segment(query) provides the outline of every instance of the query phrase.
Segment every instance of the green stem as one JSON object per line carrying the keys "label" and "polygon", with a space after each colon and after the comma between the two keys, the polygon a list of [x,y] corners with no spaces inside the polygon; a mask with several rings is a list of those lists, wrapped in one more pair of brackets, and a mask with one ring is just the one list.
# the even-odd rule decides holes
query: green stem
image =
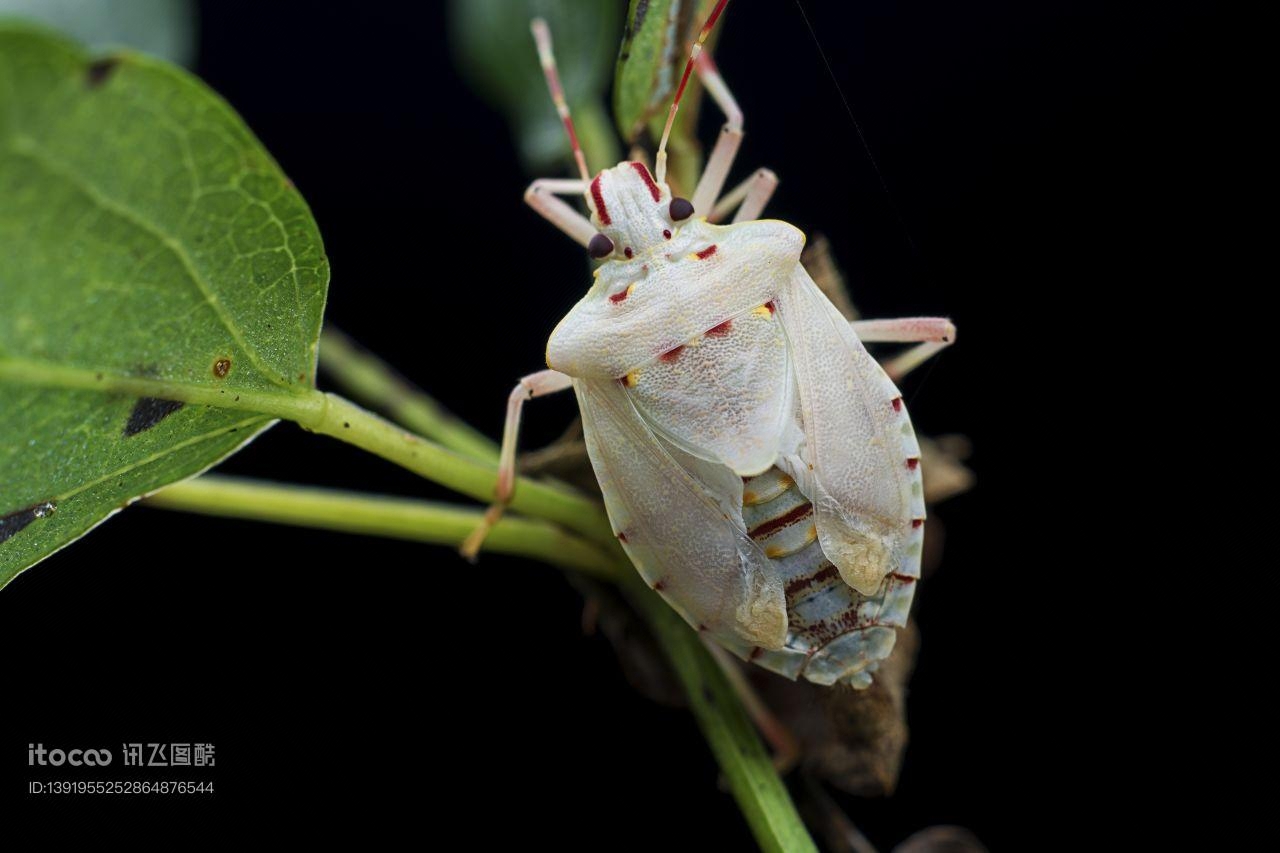
{"label": "green stem", "polygon": [[720,666],[703,645],[702,640],[670,607],[632,575],[624,585],[629,598],[645,617],[681,682],[695,717],[723,772],[734,796],[761,848],[766,851],[817,851],[740,698]]}
{"label": "green stem", "polygon": [[499,449],[496,443],[451,413],[423,391],[410,383],[386,363],[360,346],[340,330],[327,326],[321,337],[320,366],[342,391],[358,402],[383,413],[392,420],[453,451],[484,461],[497,461]]}
{"label": "green stem", "polygon": [[[492,500],[496,482],[496,466],[459,455],[421,438],[371,413],[336,395],[316,393],[326,400],[319,416],[309,422],[299,422],[306,428],[350,443],[449,488],[483,501]],[[550,485],[520,477],[511,505],[512,510],[559,523],[603,545],[614,547],[615,537],[607,519],[597,503],[566,487]]]}
{"label": "green stem", "polygon": [[[367,495],[210,475],[168,486],[145,501],[148,506],[221,517],[246,519],[452,546],[458,545],[478,524],[483,514],[481,510],[380,495]],[[484,544],[485,551],[527,556],[568,569],[585,572],[603,580],[615,582],[620,578],[612,557],[582,539],[545,522],[505,516],[493,529]]]}
{"label": "green stem", "polygon": [[[154,379],[123,376],[97,371],[0,357],[0,381],[166,399],[257,413],[298,423],[303,428],[347,442],[442,485],[482,501],[491,501],[496,483],[496,465],[460,455],[405,430],[339,396],[307,388],[294,393],[245,391]],[[599,504],[569,488],[519,478],[511,509],[561,524],[611,548],[615,537]]]}
{"label": "green stem", "polygon": [[[694,631],[640,580],[611,537],[608,552],[545,522],[506,517],[496,525],[485,542],[485,550],[531,557],[620,585],[652,629],[681,682],[693,712],[762,850],[802,851],[815,849],[733,685]],[[411,540],[456,547],[478,522],[482,511],[416,500],[265,483],[213,475],[170,485],[145,501],[150,507]]]}
{"label": "green stem", "polygon": [[8,383],[119,394],[137,397],[151,397],[256,413],[301,423],[317,416],[324,406],[322,395],[310,389],[301,389],[294,394],[283,391],[263,392],[224,389],[211,385],[203,385],[140,377],[125,376],[89,369],[70,367],[35,361],[0,357],[0,383]]}

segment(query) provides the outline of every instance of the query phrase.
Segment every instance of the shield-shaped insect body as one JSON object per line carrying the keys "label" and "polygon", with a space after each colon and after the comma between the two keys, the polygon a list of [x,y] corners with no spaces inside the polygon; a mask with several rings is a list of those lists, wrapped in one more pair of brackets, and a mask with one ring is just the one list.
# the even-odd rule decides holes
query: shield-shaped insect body
{"label": "shield-shaped insect body", "polygon": [[[592,287],[553,331],[547,349],[548,370],[525,378],[512,394],[504,440],[499,502],[509,499],[513,479],[515,436],[523,401],[572,386],[579,402],[588,452],[615,533],[643,578],[691,624],[745,659],[789,677],[866,686],[905,622],[919,572],[925,512],[917,441],[898,390],[861,339],[918,343],[926,353],[950,343],[955,329],[943,318],[849,323],[825,297],[800,263],[805,236],[786,222],[756,219],[778,181],[763,169],[717,202],[741,136],[741,114],[712,65],[699,59],[699,40],[689,63],[729,118],[691,201],[674,197],[664,179],[665,134],[654,173],[642,162],[623,162],[591,178],[572,132],[544,26],[533,27],[552,94],[573,140],[582,180],[537,180],[525,195],[530,204],[601,260]],[[591,214],[588,220],[554,195],[582,193]],[[737,208],[737,216],[726,226],[709,221]],[[703,31],[704,37],[725,4],[721,0]]]}

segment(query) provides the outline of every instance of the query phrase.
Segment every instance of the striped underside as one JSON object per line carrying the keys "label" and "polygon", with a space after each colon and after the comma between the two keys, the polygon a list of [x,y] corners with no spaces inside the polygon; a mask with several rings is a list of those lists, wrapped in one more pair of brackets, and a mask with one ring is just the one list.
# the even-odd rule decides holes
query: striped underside
{"label": "striped underside", "polygon": [[914,590],[915,579],[905,575],[889,575],[874,596],[863,596],[843,581],[836,567],[827,559],[817,539],[812,505],[788,475],[775,466],[760,475],[744,478],[743,517],[750,534],[770,558],[783,581],[789,625],[786,646],[780,650],[751,649],[748,656],[753,662],[793,679],[802,676],[817,683],[830,684],[843,679],[858,687],[868,686],[878,663],[891,651],[898,627],[905,625]]}

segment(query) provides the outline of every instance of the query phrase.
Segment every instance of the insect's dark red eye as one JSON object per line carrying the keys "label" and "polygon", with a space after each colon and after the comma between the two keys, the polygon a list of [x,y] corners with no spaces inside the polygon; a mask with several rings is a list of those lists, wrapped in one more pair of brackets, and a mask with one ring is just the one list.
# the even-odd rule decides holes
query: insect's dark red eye
{"label": "insect's dark red eye", "polygon": [[694,208],[691,202],[686,199],[677,197],[671,200],[669,210],[670,216],[673,221],[682,221],[692,216],[694,212]]}
{"label": "insect's dark red eye", "polygon": [[588,254],[595,259],[602,259],[612,254],[614,250],[614,244],[612,240],[602,233],[597,233],[591,239],[587,247]]}

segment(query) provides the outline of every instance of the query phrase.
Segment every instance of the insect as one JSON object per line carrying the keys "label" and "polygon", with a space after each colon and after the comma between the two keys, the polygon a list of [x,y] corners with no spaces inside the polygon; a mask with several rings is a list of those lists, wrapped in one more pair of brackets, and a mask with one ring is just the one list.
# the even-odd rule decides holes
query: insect
{"label": "insect", "polygon": [[[799,261],[806,237],[790,223],[758,219],[779,181],[764,168],[721,195],[743,135],[743,114],[702,46],[728,0],[719,0],[698,36],[673,99],[652,171],[641,161],[624,161],[591,177],[563,95],[546,24],[535,20],[532,30],[551,95],[569,136],[580,179],[535,179],[525,201],[599,260],[590,290],[550,334],[546,370],[522,378],[509,398],[493,522],[513,492],[516,440],[523,404],[532,398],[572,388],[580,405],[585,440],[613,530],[643,578],[692,625],[740,657],[793,679],[867,686],[906,620],[919,570],[925,513],[917,442],[901,394],[862,342],[883,341],[917,344],[906,360],[916,364],[954,340],[954,326],[943,318],[848,322],[825,297]],[[690,75],[695,73],[727,119],[690,200],[674,196],[665,180],[667,140]],[[560,195],[583,195],[590,219],[562,200]],[[482,526],[463,548],[474,555],[487,528]],[[732,212],[731,224],[714,224]]]}

